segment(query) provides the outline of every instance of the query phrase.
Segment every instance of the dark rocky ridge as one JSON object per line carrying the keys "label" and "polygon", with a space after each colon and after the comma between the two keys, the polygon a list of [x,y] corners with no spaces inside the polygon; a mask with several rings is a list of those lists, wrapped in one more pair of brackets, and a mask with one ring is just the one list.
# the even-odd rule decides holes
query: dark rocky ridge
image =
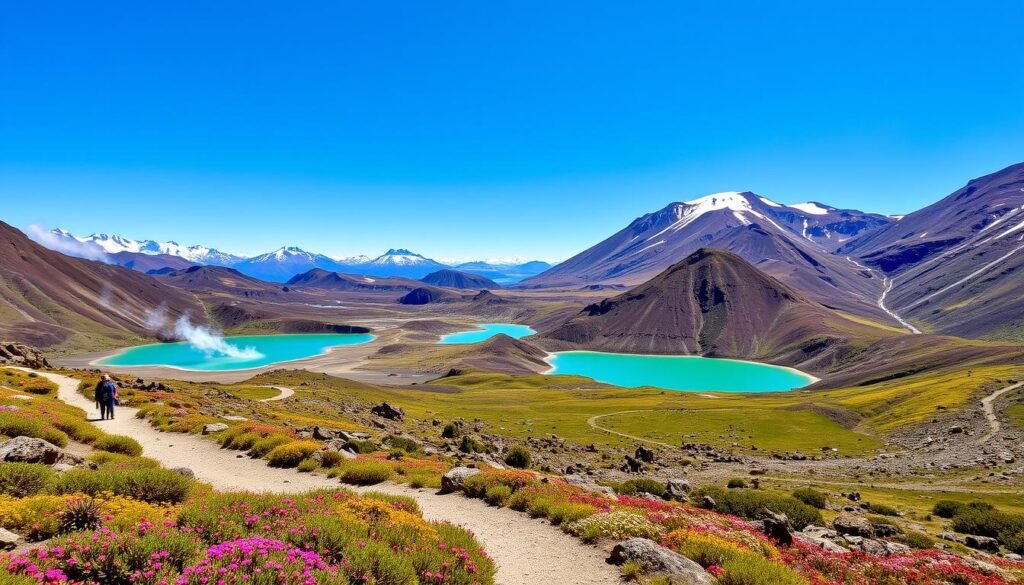
{"label": "dark rocky ridge", "polygon": [[473,290],[497,289],[502,287],[498,284],[486,277],[450,269],[443,269],[432,273],[421,279],[422,282],[429,285],[440,287]]}

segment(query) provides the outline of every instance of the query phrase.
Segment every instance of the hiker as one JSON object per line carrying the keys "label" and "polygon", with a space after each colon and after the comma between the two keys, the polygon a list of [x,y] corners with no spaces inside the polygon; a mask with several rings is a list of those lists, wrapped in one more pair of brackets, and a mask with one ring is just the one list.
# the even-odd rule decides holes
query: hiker
{"label": "hiker", "polygon": [[104,373],[95,389],[95,400],[101,414],[101,420],[114,419],[114,407],[117,397],[117,389],[110,376]]}

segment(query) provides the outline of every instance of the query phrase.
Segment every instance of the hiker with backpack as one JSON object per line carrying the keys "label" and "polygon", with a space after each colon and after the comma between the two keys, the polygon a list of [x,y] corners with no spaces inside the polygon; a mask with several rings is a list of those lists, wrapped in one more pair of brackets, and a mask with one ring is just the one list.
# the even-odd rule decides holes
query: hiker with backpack
{"label": "hiker with backpack", "polygon": [[101,420],[114,419],[114,406],[117,400],[117,388],[109,375],[103,374],[95,389],[95,400],[101,414]]}

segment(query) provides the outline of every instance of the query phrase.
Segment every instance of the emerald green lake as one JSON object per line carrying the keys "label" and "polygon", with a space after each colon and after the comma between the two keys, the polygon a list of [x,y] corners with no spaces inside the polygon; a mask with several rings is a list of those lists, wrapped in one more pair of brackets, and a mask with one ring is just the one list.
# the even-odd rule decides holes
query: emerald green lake
{"label": "emerald green lake", "polygon": [[241,336],[221,338],[206,338],[198,345],[182,342],[154,344],[129,348],[115,355],[99,361],[99,365],[118,366],[163,366],[186,370],[205,371],[224,371],[249,369],[322,355],[332,347],[356,345],[367,343],[375,338],[370,334],[287,334],[275,335]]}
{"label": "emerald green lake", "polygon": [[671,390],[686,391],[749,392],[755,393],[785,391],[806,386],[815,381],[813,377],[793,369],[765,364],[735,360],[708,358],[696,356],[667,356],[624,354],[582,351],[552,353],[546,360],[552,367],[548,374],[568,374],[586,376],[600,382],[626,387],[652,386]]}
{"label": "emerald green lake", "polygon": [[503,323],[486,323],[477,325],[478,329],[455,333],[442,336],[438,342],[440,344],[464,344],[477,343],[499,334],[504,334],[516,339],[534,334],[536,331],[529,327],[524,325]]}

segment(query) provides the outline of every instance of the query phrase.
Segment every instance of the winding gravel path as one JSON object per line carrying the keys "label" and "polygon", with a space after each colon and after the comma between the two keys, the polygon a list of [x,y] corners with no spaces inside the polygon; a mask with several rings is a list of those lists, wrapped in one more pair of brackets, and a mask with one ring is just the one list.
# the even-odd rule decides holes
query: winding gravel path
{"label": "winding gravel path", "polygon": [[[401,484],[386,483],[354,491],[375,491],[412,497],[417,500],[427,520],[451,522],[473,532],[497,564],[496,582],[500,585],[534,585],[539,584],[576,585],[621,584],[618,571],[604,562],[605,553],[597,547],[587,546],[548,523],[511,510],[489,506],[482,501],[457,495],[442,495],[430,490],[417,490]],[[265,463],[219,447],[213,442],[194,435],[161,432],[154,429],[145,421],[135,417],[137,408],[117,407],[114,420],[100,421],[94,404],[78,392],[79,380],[52,373],[38,373],[59,385],[58,397],[65,402],[84,409],[93,424],[109,433],[131,436],[143,445],[144,455],[158,460],[167,467],[189,467],[199,480],[212,484],[218,491],[245,490],[259,492],[291,493],[321,488],[338,488],[340,483],[324,476],[268,467]]]}
{"label": "winding gravel path", "polygon": [[990,427],[990,432],[979,439],[977,443],[985,443],[1001,431],[1001,424],[995,412],[994,405],[995,400],[1004,394],[1024,386],[1024,382],[1019,382],[1003,388],[1002,388],[983,398],[981,402],[985,416]]}
{"label": "winding gravel path", "polygon": [[654,410],[631,410],[615,412],[592,416],[587,420],[587,424],[594,429],[614,435],[641,442],[657,445],[674,449],[677,446],[658,441],[616,431],[602,426],[598,424],[599,420],[605,417],[640,412],[654,412]]}
{"label": "winding gravel path", "polygon": [[280,393],[276,396],[260,400],[260,402],[266,402],[277,401],[285,399],[294,395],[295,391],[290,388],[279,386],[266,386],[269,388],[277,389]]}

